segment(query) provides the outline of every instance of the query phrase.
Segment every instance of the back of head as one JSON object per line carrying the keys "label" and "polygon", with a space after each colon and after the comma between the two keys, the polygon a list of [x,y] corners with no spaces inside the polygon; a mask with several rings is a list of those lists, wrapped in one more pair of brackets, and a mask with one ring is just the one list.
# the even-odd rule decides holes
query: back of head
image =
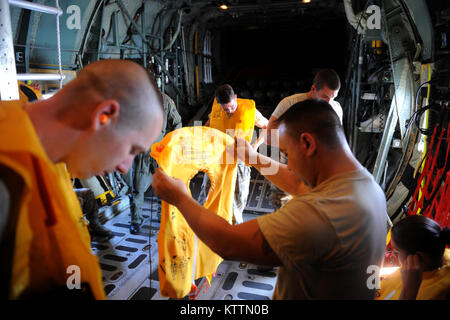
{"label": "back of head", "polygon": [[345,138],[340,121],[336,113],[328,103],[319,99],[309,99],[297,103],[293,105],[276,121],[276,125],[285,124],[286,127],[291,137],[298,141],[302,133],[307,132],[316,136],[316,137],[321,143],[330,148],[336,148],[340,146]]}
{"label": "back of head", "polygon": [[450,243],[450,231],[448,227],[441,230],[440,225],[435,221],[427,217],[420,215],[413,215],[396,222],[392,228],[392,238],[397,246],[409,254],[414,254],[417,252],[421,252],[428,253],[432,258],[439,259],[442,257],[446,245]]}
{"label": "back of head", "polygon": [[330,69],[323,69],[318,72],[314,78],[313,83],[316,89],[316,90],[320,90],[325,86],[332,90],[339,90],[341,85],[339,76],[338,75],[334,70]]}
{"label": "back of head", "polygon": [[233,89],[230,85],[226,84],[223,84],[216,89],[215,93],[215,97],[218,103],[221,104],[226,104],[228,103],[234,98],[235,94]]}
{"label": "back of head", "polygon": [[[72,101],[72,103],[68,102],[67,110],[61,110],[60,115],[70,115],[70,119],[80,118],[80,111],[90,115],[89,110],[80,110],[80,108],[89,108],[101,102],[109,99],[113,99],[118,101],[120,105],[120,111],[119,120],[117,127],[121,129],[126,128],[130,128],[139,129],[146,125],[147,116],[159,110],[163,113],[162,101],[162,97],[154,79],[145,68],[132,61],[110,59],[112,60],[101,60],[90,64],[81,70],[76,78],[62,89],[65,95],[66,100]],[[78,121],[79,126],[82,121]]]}

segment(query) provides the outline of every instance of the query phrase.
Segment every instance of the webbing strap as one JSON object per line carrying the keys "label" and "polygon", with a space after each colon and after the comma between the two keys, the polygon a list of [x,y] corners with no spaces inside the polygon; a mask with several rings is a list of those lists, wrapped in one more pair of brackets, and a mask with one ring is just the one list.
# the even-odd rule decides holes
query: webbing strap
{"label": "webbing strap", "polygon": [[[414,215],[418,213],[419,209],[425,209],[424,215],[430,215],[435,207],[434,203],[427,208],[423,208],[425,199],[429,200],[438,190],[441,186],[441,179],[446,169],[449,155],[450,147],[447,146],[445,161],[442,168],[437,169],[437,160],[441,147],[442,140],[450,141],[450,122],[447,130],[443,128],[440,133],[435,151],[433,156],[433,148],[437,130],[437,126],[434,130],[424,166],[424,168],[419,179],[415,192],[408,210],[408,215]],[[443,136],[445,131],[448,131],[445,139]],[[421,195],[419,199],[419,191]],[[429,187],[431,182],[431,188]],[[424,185],[422,185],[424,180]]]}
{"label": "webbing strap", "polygon": [[[432,136],[428,149],[426,156],[424,165],[423,170],[420,176],[411,202],[408,211],[408,215],[414,215],[422,208],[423,204],[423,200],[426,195],[426,190],[428,189],[428,185],[431,179],[429,179],[429,172],[433,171],[429,169],[431,165],[432,167],[433,159],[431,156],[434,144],[434,142],[437,130],[437,127],[435,127]],[[422,187],[423,182],[426,177],[425,186]],[[439,149],[439,144],[438,147],[436,151]],[[419,191],[421,195],[419,197]],[[435,153],[438,154],[438,152]]]}
{"label": "webbing strap", "polygon": [[[443,184],[445,177],[444,175],[447,169],[448,158],[449,156],[450,146],[448,143],[447,148],[446,155],[444,164],[442,168],[437,170],[436,176],[433,182],[433,191],[428,198],[429,200],[431,196],[432,202],[430,206],[426,206],[424,209],[424,215],[429,216],[427,217],[433,218],[433,211],[436,215],[438,214],[437,209],[439,204],[438,197],[433,195],[438,192],[440,192],[440,201],[448,201],[445,199],[443,199],[445,188],[447,181]],[[450,140],[450,122],[448,127],[447,132],[446,140],[449,144]]]}
{"label": "webbing strap", "polygon": [[439,223],[442,228],[446,227],[450,227],[450,171],[448,171],[446,175],[446,179],[444,184],[441,188],[440,193],[440,198],[439,202],[436,197],[433,201],[433,206],[435,209],[436,214],[435,217],[435,221]]}

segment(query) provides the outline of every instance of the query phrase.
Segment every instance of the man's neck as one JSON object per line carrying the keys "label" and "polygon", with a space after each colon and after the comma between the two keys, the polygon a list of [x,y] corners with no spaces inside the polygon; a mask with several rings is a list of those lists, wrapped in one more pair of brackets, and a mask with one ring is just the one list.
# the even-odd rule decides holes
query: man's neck
{"label": "man's neck", "polygon": [[28,115],[33,125],[41,143],[50,160],[54,163],[60,162],[64,157],[64,156],[70,148],[75,138],[74,133],[67,130],[68,127],[59,121],[54,113],[52,113],[51,103],[48,101],[41,101],[31,104],[24,105],[24,110]]}
{"label": "man's neck", "polygon": [[[363,168],[356,158],[351,154],[349,155],[345,150],[339,149],[339,150],[332,152],[327,153],[326,157],[323,157],[317,160],[315,164],[319,170],[317,170],[318,173],[316,177],[315,186],[316,186],[334,176],[345,173],[359,170]],[[330,159],[334,159],[331,162]]]}

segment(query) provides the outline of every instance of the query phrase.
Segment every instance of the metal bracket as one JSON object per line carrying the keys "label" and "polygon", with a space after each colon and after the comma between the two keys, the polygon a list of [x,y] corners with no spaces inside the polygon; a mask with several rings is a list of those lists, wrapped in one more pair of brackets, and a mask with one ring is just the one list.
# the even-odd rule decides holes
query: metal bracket
{"label": "metal bracket", "polygon": [[17,82],[17,75],[16,71],[14,50],[11,26],[11,20],[8,0],[0,0],[0,74],[2,75],[0,78],[0,96],[1,100],[19,100],[19,92]]}
{"label": "metal bracket", "polygon": [[[0,0],[0,69],[2,76],[0,79],[0,98],[3,100],[19,100],[19,92],[17,84],[17,80],[59,80],[60,86],[62,86],[62,80],[66,77],[62,74],[60,52],[59,25],[59,17],[63,12],[56,0],[56,7],[52,7],[22,0]],[[59,74],[33,74],[29,73],[21,74],[17,74],[15,63],[15,56],[12,36],[11,21],[9,5],[16,6],[25,9],[56,15],[57,21],[57,33],[59,69]]]}

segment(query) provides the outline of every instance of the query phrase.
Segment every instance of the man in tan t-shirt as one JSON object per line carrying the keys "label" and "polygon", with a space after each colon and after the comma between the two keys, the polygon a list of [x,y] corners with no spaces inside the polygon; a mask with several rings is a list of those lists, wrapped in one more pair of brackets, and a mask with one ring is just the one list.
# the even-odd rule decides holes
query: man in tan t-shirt
{"label": "man in tan t-shirt", "polygon": [[[273,299],[374,299],[376,291],[373,270],[381,265],[384,255],[386,232],[386,202],[383,192],[371,175],[355,158],[348,145],[338,117],[330,105],[324,101],[312,99],[298,103],[283,114],[277,122],[280,149],[287,158],[287,165],[278,163],[278,172],[265,176],[280,188],[296,197],[276,212],[233,226],[216,214],[205,209],[190,196],[183,182],[169,177],[162,170],[157,170],[153,184],[154,189],[161,198],[177,207],[198,237],[215,252],[225,259],[241,261],[268,266],[279,266],[277,283]],[[273,167],[275,161],[258,153],[244,140],[237,138],[237,157],[264,173],[264,168]]]}
{"label": "man in tan t-shirt", "polygon": [[297,103],[309,99],[319,99],[328,102],[338,116],[341,124],[343,123],[343,111],[341,106],[338,102],[334,100],[338,94],[341,86],[339,75],[332,69],[321,69],[315,76],[312,84],[308,92],[294,94],[286,97],[280,101],[275,109],[270,116],[267,127],[265,140],[267,144],[272,144],[270,137],[271,130],[275,128],[276,121],[290,108]]}

